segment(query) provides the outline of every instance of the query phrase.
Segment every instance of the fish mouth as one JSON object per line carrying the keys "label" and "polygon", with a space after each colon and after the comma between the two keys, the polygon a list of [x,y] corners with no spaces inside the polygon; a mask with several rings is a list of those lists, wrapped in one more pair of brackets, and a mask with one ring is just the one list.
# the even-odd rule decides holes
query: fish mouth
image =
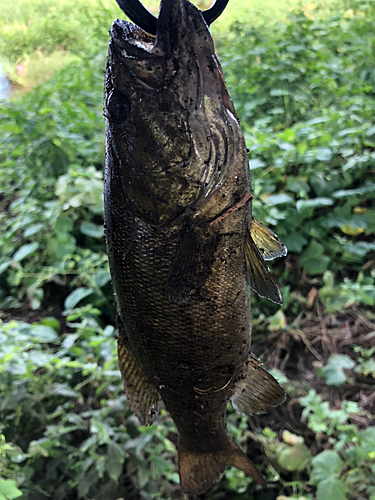
{"label": "fish mouth", "polygon": [[221,71],[218,66],[211,34],[202,14],[196,7],[187,0],[162,0],[157,21],[156,36],[149,35],[146,31],[126,21],[117,20],[113,22],[110,33],[111,37],[110,52],[112,63],[110,67],[113,82],[115,87],[121,86],[120,80],[124,78],[122,65],[126,67],[130,74],[135,80],[135,84],[139,84],[152,89],[164,87],[170,83],[172,79],[176,81],[188,80],[191,87],[200,80],[207,82],[207,88],[215,84],[213,74]]}
{"label": "fish mouth", "polygon": [[[242,137],[238,120],[230,97],[228,93],[209,29],[201,12],[187,0],[162,0],[155,37],[130,22],[118,20],[112,24],[106,75],[104,109],[108,142],[114,157],[122,159],[120,171],[123,178],[124,191],[128,199],[138,200],[136,208],[145,220],[169,221],[186,210],[198,210],[225,182],[234,164],[243,159]],[[149,201],[150,208],[144,208],[146,197]]]}

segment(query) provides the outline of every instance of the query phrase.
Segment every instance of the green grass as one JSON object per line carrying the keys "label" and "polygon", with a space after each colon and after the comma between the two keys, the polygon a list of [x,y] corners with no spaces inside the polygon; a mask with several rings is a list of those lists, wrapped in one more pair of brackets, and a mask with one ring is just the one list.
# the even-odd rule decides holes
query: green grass
{"label": "green grass", "polygon": [[[48,2],[44,0],[18,0],[14,2],[1,2],[0,7],[0,59],[10,79],[22,89],[27,90],[51,77],[52,72],[67,66],[75,59],[93,53],[104,51],[108,41],[108,31],[113,20],[125,17],[114,0],[63,0],[59,2]],[[274,0],[260,1],[231,0],[223,14],[212,26],[214,38],[227,38],[231,36],[230,27],[237,22],[243,22],[254,27],[271,26],[276,22],[285,19],[292,7],[305,4],[299,0],[283,0],[278,2]],[[333,0],[321,0],[317,10],[320,16],[326,14]],[[157,16],[159,3],[153,0],[144,4]],[[205,0],[197,5],[204,10],[210,3]],[[308,9],[314,4],[307,4]]]}

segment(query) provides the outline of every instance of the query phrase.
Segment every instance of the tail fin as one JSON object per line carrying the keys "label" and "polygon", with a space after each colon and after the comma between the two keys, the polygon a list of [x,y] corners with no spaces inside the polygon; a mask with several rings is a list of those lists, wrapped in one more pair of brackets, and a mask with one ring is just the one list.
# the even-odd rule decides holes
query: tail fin
{"label": "tail fin", "polygon": [[228,440],[228,448],[221,451],[210,453],[195,453],[190,451],[180,444],[179,447],[179,470],[181,487],[184,492],[189,495],[205,493],[216,481],[225,468],[225,466],[233,466],[249,475],[261,485],[265,487],[266,483],[263,477],[252,462],[232,440]]}

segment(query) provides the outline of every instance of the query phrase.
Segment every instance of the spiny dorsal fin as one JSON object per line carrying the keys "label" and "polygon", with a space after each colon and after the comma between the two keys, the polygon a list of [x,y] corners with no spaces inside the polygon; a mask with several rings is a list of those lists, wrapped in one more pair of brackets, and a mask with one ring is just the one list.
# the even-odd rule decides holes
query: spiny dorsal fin
{"label": "spiny dorsal fin", "polygon": [[287,255],[287,248],[281,241],[275,233],[265,225],[252,217],[250,228],[250,233],[252,238],[260,253],[265,261],[272,260],[278,257],[283,257]]}
{"label": "spiny dorsal fin", "polygon": [[282,305],[282,298],[278,286],[272,277],[268,268],[263,258],[255,244],[249,231],[248,233],[247,231],[245,239],[245,256],[246,276],[246,280],[251,289],[263,298],[267,298],[277,304]]}
{"label": "spiny dorsal fin", "polygon": [[264,413],[270,407],[280,405],[285,399],[285,393],[276,380],[272,375],[262,368],[261,363],[251,354],[249,359],[248,372],[244,380],[238,383],[235,393],[231,399],[233,407],[238,413],[246,415]]}
{"label": "spiny dorsal fin", "polygon": [[125,342],[120,332],[118,336],[118,355],[119,365],[124,384],[125,393],[130,407],[132,411],[138,418],[142,425],[148,425],[152,424],[157,415],[161,399],[158,391],[151,383],[132,353],[127,347]]}

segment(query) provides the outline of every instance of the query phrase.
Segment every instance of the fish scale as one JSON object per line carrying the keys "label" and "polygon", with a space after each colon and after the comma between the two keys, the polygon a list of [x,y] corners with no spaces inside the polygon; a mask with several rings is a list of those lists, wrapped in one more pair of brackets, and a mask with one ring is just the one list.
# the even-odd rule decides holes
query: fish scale
{"label": "fish scale", "polygon": [[264,253],[270,258],[283,254],[284,249],[274,233],[253,219],[251,211],[251,188],[245,142],[214,49],[209,31],[200,12],[188,0],[163,0],[155,39],[125,21],[115,21],[111,29],[105,88],[106,152],[105,203],[106,237],[117,314],[119,363],[129,404],[142,424],[151,424],[155,419],[162,400],[175,423],[179,434],[178,458],[181,487],[188,494],[200,494],[210,488],[227,465],[235,466],[265,485],[264,479],[249,459],[231,439],[226,427],[226,406],[229,398],[239,413],[258,413],[283,401],[285,394],[274,379],[250,354],[251,322],[249,286],[275,302],[281,302],[280,294],[256,245],[260,241]]}

